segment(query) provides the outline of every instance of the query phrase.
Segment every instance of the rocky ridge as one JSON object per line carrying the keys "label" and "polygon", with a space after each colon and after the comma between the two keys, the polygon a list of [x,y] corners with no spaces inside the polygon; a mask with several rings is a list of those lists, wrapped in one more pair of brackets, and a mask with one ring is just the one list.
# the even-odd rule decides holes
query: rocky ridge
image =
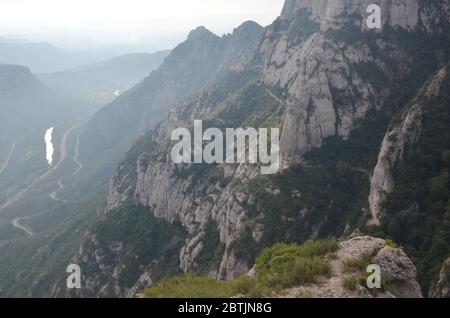
{"label": "rocky ridge", "polygon": [[[384,240],[366,236],[358,236],[342,241],[339,245],[337,252],[333,255],[327,257],[332,269],[332,273],[330,278],[323,278],[318,285],[296,287],[287,291],[286,297],[341,298],[423,298],[422,293],[419,285],[417,281],[417,272],[414,265],[402,249],[387,246]],[[357,261],[364,258],[369,259],[368,263],[380,266],[382,280],[385,286],[380,290],[371,290],[364,286],[364,282],[359,282],[351,289],[345,286],[344,281],[349,277],[356,274],[346,270],[344,264],[350,261]],[[359,273],[363,278],[365,273]]]}

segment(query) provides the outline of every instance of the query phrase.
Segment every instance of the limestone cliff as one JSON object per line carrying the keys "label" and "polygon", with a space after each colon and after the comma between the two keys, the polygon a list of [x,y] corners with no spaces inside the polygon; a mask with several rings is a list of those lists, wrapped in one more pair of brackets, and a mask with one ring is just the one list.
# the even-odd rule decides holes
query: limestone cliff
{"label": "limestone cliff", "polygon": [[[339,136],[345,139],[370,110],[383,108],[386,98],[390,93],[389,88],[376,82],[401,82],[411,69],[411,65],[407,62],[411,53],[404,50],[398,41],[382,35],[392,28],[399,30],[420,30],[427,32],[432,29],[431,16],[437,15],[429,6],[419,0],[379,1],[382,9],[383,27],[380,31],[366,30],[366,7],[374,1],[336,1],[322,0],[318,1],[295,0],[286,2],[281,18],[266,30],[259,52],[264,71],[264,83],[271,85],[277,85],[283,88],[287,95],[287,113],[285,118],[281,145],[283,167],[288,167],[302,160],[302,156],[308,151],[321,145],[324,139],[331,136]],[[442,7],[448,10],[449,1],[442,3]],[[366,77],[371,73],[377,81]],[[352,34],[360,34],[353,38]]]}
{"label": "limestone cliff", "polygon": [[433,77],[422,89],[408,108],[402,113],[401,118],[397,119],[393,122],[384,139],[381,148],[378,158],[378,162],[374,170],[371,180],[371,187],[369,199],[369,206],[372,216],[368,224],[379,225],[383,213],[383,204],[387,195],[394,190],[394,179],[393,174],[396,166],[408,153],[414,150],[421,132],[422,112],[426,110],[428,104],[439,95],[442,82],[447,75],[448,71],[447,66],[438,72]]}

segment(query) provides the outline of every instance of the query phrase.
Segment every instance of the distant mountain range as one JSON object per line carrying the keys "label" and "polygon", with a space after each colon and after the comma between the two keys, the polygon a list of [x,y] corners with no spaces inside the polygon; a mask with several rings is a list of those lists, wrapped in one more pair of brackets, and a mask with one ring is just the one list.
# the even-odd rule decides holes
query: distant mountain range
{"label": "distant mountain range", "polygon": [[0,64],[9,64],[26,66],[34,73],[42,73],[57,72],[78,66],[100,61],[108,58],[108,52],[88,52],[65,50],[45,42],[32,42],[21,40],[15,40],[0,38]]}
{"label": "distant mountain range", "polygon": [[170,52],[170,50],[153,53],[138,53],[122,55],[102,62],[85,65],[54,73],[39,74],[38,78],[55,92],[67,99],[88,105],[97,106],[103,106],[111,102],[118,96],[141,81],[160,66]]}

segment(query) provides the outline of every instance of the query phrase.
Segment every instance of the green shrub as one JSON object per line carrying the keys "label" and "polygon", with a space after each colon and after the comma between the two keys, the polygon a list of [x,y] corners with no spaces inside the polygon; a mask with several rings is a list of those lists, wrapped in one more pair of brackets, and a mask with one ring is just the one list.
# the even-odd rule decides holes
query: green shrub
{"label": "green shrub", "polygon": [[190,274],[185,274],[187,275],[177,276],[163,280],[155,286],[144,291],[144,296],[150,298],[224,298],[233,296],[233,290],[231,285],[225,281],[219,281],[209,277],[196,277]]}
{"label": "green shrub", "polygon": [[402,249],[402,246],[398,245],[397,243],[392,240],[388,239],[385,240],[385,245],[392,248],[398,249]]}
{"label": "green shrub", "polygon": [[430,178],[428,182],[428,187],[432,195],[436,198],[441,198],[446,196],[447,194],[447,190],[449,178],[448,172],[444,170],[444,172],[437,176]]}
{"label": "green shrub", "polygon": [[307,299],[310,298],[314,298],[313,294],[309,291],[307,291],[303,290],[303,291],[298,292],[296,296],[298,298],[303,298]]}
{"label": "green shrub", "polygon": [[353,275],[352,276],[348,276],[344,278],[343,282],[343,286],[345,289],[352,290],[352,291],[356,290],[356,289],[359,284],[359,278]]}
{"label": "green shrub", "polygon": [[265,281],[271,286],[284,288],[302,284],[315,283],[317,276],[324,275],[330,275],[331,270],[328,263],[323,257],[327,254],[336,250],[337,246],[336,240],[331,239],[322,241],[309,241],[300,246],[296,245],[277,244],[271,248],[264,250],[256,262],[256,270],[259,280]]}
{"label": "green shrub", "polygon": [[359,272],[365,272],[368,266],[370,265],[371,261],[371,257],[367,255],[365,255],[358,259],[347,259],[342,262],[344,272],[348,273]]}

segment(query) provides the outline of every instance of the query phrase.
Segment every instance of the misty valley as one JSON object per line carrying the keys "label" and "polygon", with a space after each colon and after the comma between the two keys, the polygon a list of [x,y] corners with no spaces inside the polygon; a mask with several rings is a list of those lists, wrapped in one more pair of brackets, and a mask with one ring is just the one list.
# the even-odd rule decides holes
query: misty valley
{"label": "misty valley", "polygon": [[[184,299],[176,309],[180,313],[269,313],[277,309],[264,301],[249,303],[238,299],[371,298],[450,298],[450,1],[391,0],[283,0],[265,3],[256,9],[254,0],[244,0],[236,9],[227,2],[138,3],[105,13],[103,0],[86,4],[44,10],[47,0],[36,7],[29,1],[0,5],[0,101],[0,298],[165,298]],[[32,20],[17,19],[24,5],[39,12]],[[185,300],[196,299],[230,299],[219,306]],[[30,23],[43,24],[34,33]],[[2,11],[17,16],[16,24]],[[62,35],[55,35],[60,23]]]}

